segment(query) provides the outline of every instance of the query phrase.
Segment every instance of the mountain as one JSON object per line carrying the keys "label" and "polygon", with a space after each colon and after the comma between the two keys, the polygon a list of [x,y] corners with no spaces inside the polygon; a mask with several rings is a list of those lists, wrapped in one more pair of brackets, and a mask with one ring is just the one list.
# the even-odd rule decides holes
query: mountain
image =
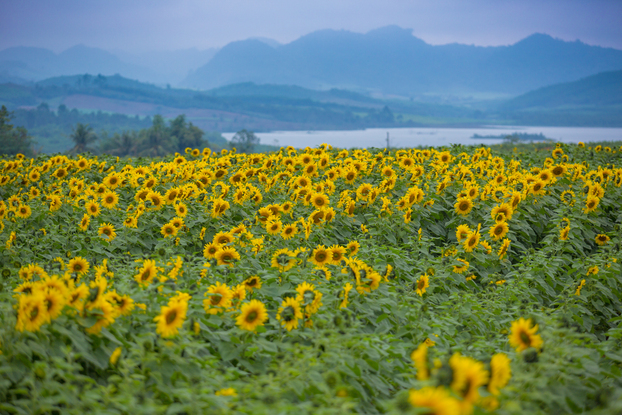
{"label": "mountain", "polygon": [[529,125],[556,126],[622,127],[622,70],[605,72],[583,78],[574,82],[556,84],[538,89],[519,96],[507,101],[499,106],[498,112],[502,118],[511,119],[515,124]]}
{"label": "mountain", "polygon": [[77,45],[58,54],[43,48],[25,47],[14,47],[0,51],[0,74],[8,77],[21,78],[27,81],[36,81],[55,76],[70,75],[81,73],[95,73],[105,75],[113,75],[119,73],[131,78],[144,77],[153,73],[149,69],[136,65],[128,64],[120,60],[117,56],[98,48],[93,48],[82,45]]}
{"label": "mountain", "polygon": [[412,35],[412,30],[389,26],[362,34],[346,31],[324,30],[311,33],[292,42],[275,48],[253,39],[230,43],[221,49],[209,62],[192,73],[182,82],[182,86],[198,89],[209,89],[235,83],[252,82],[260,84],[291,84],[316,89],[324,89],[333,87],[406,96],[434,93],[463,95],[485,93],[516,95],[551,84],[572,81],[600,72],[622,69],[622,51],[613,49],[587,45],[581,42],[566,42],[544,34],[535,34],[510,46],[488,47],[454,44],[436,46],[430,45]]}
{"label": "mountain", "polygon": [[215,55],[218,50],[217,48],[211,48],[203,50],[199,50],[195,48],[177,50],[161,51],[130,52],[118,50],[113,51],[115,55],[125,62],[135,65],[150,68],[153,73],[143,75],[138,78],[145,82],[152,82],[164,85],[165,84],[177,85],[180,82],[191,72],[206,64]]}
{"label": "mountain", "polygon": [[527,93],[510,100],[503,104],[501,108],[508,111],[563,108],[591,108],[622,107],[622,70],[599,73],[574,82],[557,84],[541,88]]}

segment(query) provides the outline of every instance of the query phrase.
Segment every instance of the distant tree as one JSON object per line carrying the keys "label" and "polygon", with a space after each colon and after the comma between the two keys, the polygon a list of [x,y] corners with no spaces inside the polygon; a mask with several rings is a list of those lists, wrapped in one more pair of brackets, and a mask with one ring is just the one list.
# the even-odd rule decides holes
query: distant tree
{"label": "distant tree", "polygon": [[175,144],[171,137],[169,129],[165,125],[164,119],[160,114],[153,117],[153,125],[149,129],[141,131],[141,143],[138,156],[155,157],[163,156],[175,151]]}
{"label": "distant tree", "polygon": [[124,131],[120,134],[116,132],[111,139],[102,144],[102,151],[112,155],[122,157],[135,155],[137,151],[138,139],[136,132]]}
{"label": "distant tree", "polygon": [[70,137],[75,144],[73,148],[68,151],[69,154],[76,154],[83,153],[88,151],[92,152],[96,152],[95,149],[89,147],[89,143],[90,144],[97,140],[97,136],[94,132],[92,127],[87,124],[78,123],[74,129]]}
{"label": "distant tree", "polygon": [[186,148],[199,148],[207,145],[208,143],[203,139],[204,133],[203,131],[191,123],[187,123],[184,115],[180,115],[170,122],[170,132],[171,136],[176,142],[177,152],[182,153],[184,152]]}
{"label": "distant tree", "polygon": [[237,132],[232,138],[229,144],[231,149],[236,148],[237,152],[242,153],[251,153],[254,149],[255,145],[259,144],[260,140],[254,133],[254,132],[244,129]]}
{"label": "distant tree", "polygon": [[14,155],[20,153],[29,156],[33,154],[32,145],[32,139],[25,128],[21,127],[15,128],[10,122],[13,114],[3,105],[0,109],[0,153],[3,154]]}

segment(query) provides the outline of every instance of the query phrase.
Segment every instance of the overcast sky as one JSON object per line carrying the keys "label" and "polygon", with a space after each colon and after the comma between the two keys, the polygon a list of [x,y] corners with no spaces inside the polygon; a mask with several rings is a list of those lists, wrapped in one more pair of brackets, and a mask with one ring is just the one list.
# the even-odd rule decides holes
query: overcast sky
{"label": "overcast sky", "polygon": [[258,36],[271,38],[285,44],[315,30],[326,29],[347,30],[360,33],[391,24],[413,29],[413,34],[431,44],[459,43],[481,45],[505,45],[514,43],[536,32],[545,33],[564,40],[580,40],[589,44],[622,49],[622,0],[391,0],[133,0],[2,0],[0,7],[0,50],[13,46],[29,46],[44,47],[58,52],[80,43],[109,50],[119,49],[133,51],[220,47],[232,41]]}

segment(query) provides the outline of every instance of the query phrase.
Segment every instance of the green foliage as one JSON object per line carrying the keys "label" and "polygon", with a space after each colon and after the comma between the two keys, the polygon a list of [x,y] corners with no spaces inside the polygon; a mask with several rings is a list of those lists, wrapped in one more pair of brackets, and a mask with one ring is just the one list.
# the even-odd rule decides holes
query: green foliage
{"label": "green foliage", "polygon": [[0,152],[11,156],[20,153],[29,156],[33,154],[32,146],[33,142],[27,131],[22,127],[15,128],[10,122],[12,117],[12,113],[10,113],[4,105],[0,109]]}
{"label": "green foliage", "polygon": [[256,145],[259,144],[260,140],[254,133],[254,132],[244,129],[237,132],[232,138],[229,143],[231,149],[235,148],[238,152],[243,153],[249,153],[253,152]]}
{"label": "green foliage", "polygon": [[[442,384],[449,389],[454,375],[447,363],[456,352],[481,362],[488,372],[492,355],[503,352],[511,360],[511,379],[498,396],[498,414],[614,414],[622,408],[622,194],[621,143],[588,146],[508,143],[490,148],[469,146],[414,150],[346,150],[322,148],[261,154],[190,152],[183,157],[131,158],[120,159],[106,154],[91,158],[39,155],[35,159],[6,158],[0,161],[0,196],[7,208],[0,214],[0,413],[300,413],[304,414],[383,413],[427,413],[408,403],[409,391]],[[105,295],[129,296],[137,307],[94,334],[87,332],[102,314],[66,305],[61,314],[32,331],[17,329],[25,287],[46,279],[25,273],[36,265],[68,287],[88,286],[86,305],[98,295],[97,282],[105,278]],[[284,299],[297,296],[301,283],[312,283],[323,304],[288,332],[275,317]],[[234,287],[257,275],[263,284],[217,314],[206,313],[203,302],[216,296],[205,291],[217,282]],[[502,259],[496,252],[502,242],[491,240],[487,231],[497,222],[490,212],[516,191],[523,196],[508,219],[510,247]],[[177,335],[165,336],[154,321],[179,293],[188,295],[187,312]],[[239,230],[227,245],[241,254],[231,267],[205,257],[204,248],[217,233]],[[513,321],[530,317],[544,346],[519,352],[509,342]],[[310,224],[315,207],[305,199],[295,181],[302,178],[311,182],[308,188],[325,195],[337,213],[332,220]],[[236,321],[242,305],[252,299],[262,301],[270,319],[253,331],[243,330]],[[291,210],[271,216],[299,230],[291,239],[269,234],[261,219],[261,208],[282,206],[291,202]],[[361,249],[321,268],[313,264],[315,249],[347,245],[355,240]],[[104,202],[98,192],[104,184],[120,198],[117,205],[104,208],[80,229],[88,201]],[[481,240],[490,242],[491,252],[482,245],[468,253],[454,232],[461,223],[481,231]],[[538,195],[529,190],[527,179],[557,165],[568,168]],[[429,379],[420,379],[410,354],[427,339],[434,344],[428,348]],[[480,189],[472,211],[463,216],[455,212],[456,199],[468,183]],[[178,198],[159,207],[139,197],[150,177],[158,180],[150,189],[164,195],[178,189]],[[293,269],[282,272],[272,264],[273,253],[283,248],[298,250]],[[415,184],[425,192],[421,202],[413,203],[408,222],[398,202]],[[585,184],[604,188],[597,210],[586,213]],[[144,261],[152,259],[159,270],[151,283],[141,285],[136,278]],[[188,209],[175,237],[163,237],[162,227],[177,217],[180,203]],[[70,271],[68,261],[82,256],[91,267],[83,276]],[[347,171],[358,165],[361,171],[351,184],[342,173],[329,179],[333,166]],[[303,174],[304,160],[327,164],[317,176]],[[113,225],[118,236],[106,240],[97,231],[104,223]],[[173,128],[156,118],[151,133],[156,136]],[[261,193],[261,201],[235,196],[252,187]],[[356,195],[361,184],[381,192],[374,198]],[[218,217],[212,208],[219,198],[231,205]],[[351,216],[340,203],[347,194],[355,201]],[[377,289],[364,290],[375,272],[381,277]],[[466,273],[454,271],[458,258],[470,262]],[[417,293],[422,274],[430,276],[427,291]],[[366,274],[354,270],[355,259],[367,265]],[[23,204],[33,209],[28,217],[17,216]],[[473,414],[487,413],[484,403],[477,402]],[[343,308],[345,283],[354,285]],[[560,196],[569,189],[574,192],[571,204]],[[598,233],[610,238],[603,246],[595,242]],[[560,229],[570,223],[568,239],[561,238]],[[51,197],[61,197],[62,205],[52,208]],[[492,397],[484,384],[479,391],[483,398]],[[135,216],[138,224],[126,226],[124,220]],[[306,292],[301,301],[308,306],[311,299]],[[57,178],[65,167],[70,176]],[[414,178],[416,166],[424,173]],[[385,210],[383,196],[391,202]]]}

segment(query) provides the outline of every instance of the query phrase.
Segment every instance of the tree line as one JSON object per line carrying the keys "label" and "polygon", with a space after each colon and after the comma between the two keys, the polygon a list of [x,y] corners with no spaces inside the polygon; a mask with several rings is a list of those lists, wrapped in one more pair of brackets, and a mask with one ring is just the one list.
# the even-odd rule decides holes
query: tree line
{"label": "tree line", "polygon": [[[180,115],[167,123],[161,115],[155,115],[149,127],[138,130],[127,130],[115,133],[111,136],[104,132],[98,136],[94,129],[91,125],[78,122],[73,127],[69,136],[74,146],[65,153],[72,155],[89,152],[95,154],[103,153],[118,156],[159,157],[175,153],[184,153],[186,148],[199,149],[208,147],[213,150],[218,151],[226,147],[247,153],[253,152],[259,144],[259,139],[252,131],[240,130],[229,143],[217,132],[206,133],[191,122],[186,121],[185,115]],[[0,111],[0,153],[11,155],[21,153],[27,156],[31,156],[37,153],[34,147],[36,143],[24,127],[12,124],[14,114],[3,105]]]}

